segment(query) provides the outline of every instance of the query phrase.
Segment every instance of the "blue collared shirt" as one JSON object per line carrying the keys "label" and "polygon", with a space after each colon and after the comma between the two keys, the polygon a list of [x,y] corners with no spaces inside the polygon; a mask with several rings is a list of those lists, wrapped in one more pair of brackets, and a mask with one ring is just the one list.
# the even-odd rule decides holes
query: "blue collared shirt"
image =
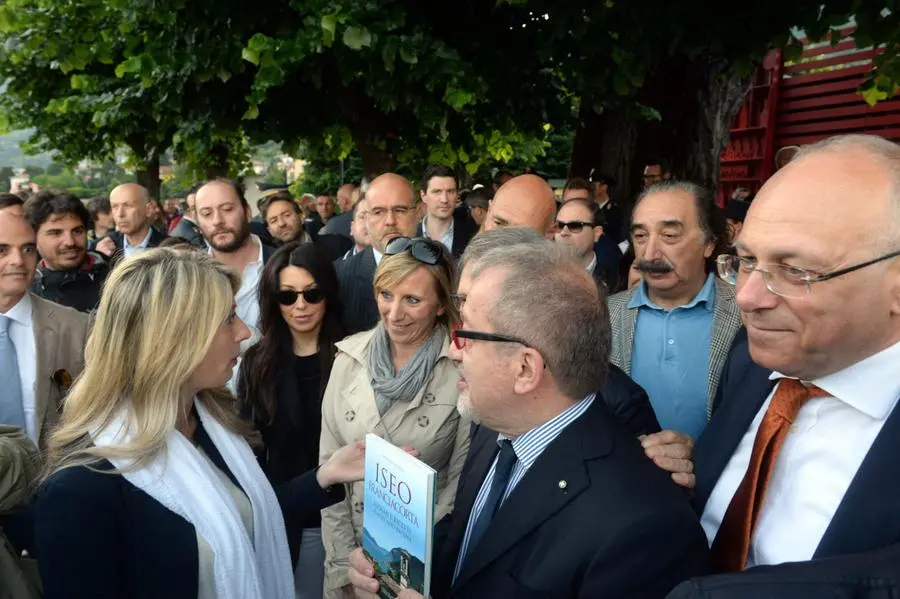
{"label": "blue collared shirt", "polygon": [[143,251],[148,247],[152,231],[152,227],[149,227],[145,238],[138,244],[134,246],[130,245],[127,236],[123,234],[123,246],[124,256],[127,258]]}
{"label": "blue collared shirt", "polygon": [[[510,479],[500,505],[507,500],[510,494],[547,447],[562,433],[565,428],[585,413],[591,406],[595,398],[595,394],[591,394],[568,408],[552,419],[532,429],[511,442],[517,460],[510,475]],[[473,527],[487,499],[493,479],[497,461],[496,456],[476,497],[467,525],[454,572],[454,580],[459,576],[463,563],[463,559],[466,555]],[[497,444],[508,438],[499,434]]]}
{"label": "blue collared shirt", "polygon": [[631,360],[631,377],[647,391],[661,428],[690,434],[696,439],[707,425],[707,406],[709,355],[715,304],[714,274],[710,274],[701,290],[689,304],[668,311],[654,304],[646,294],[646,282],[642,283],[628,305],[628,309],[638,309]]}

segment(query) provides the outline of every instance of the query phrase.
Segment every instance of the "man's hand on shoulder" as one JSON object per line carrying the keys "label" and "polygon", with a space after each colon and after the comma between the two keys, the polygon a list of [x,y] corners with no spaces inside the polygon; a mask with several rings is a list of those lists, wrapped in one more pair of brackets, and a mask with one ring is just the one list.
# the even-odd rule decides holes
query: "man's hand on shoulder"
{"label": "man's hand on shoulder", "polygon": [[693,453],[694,439],[689,435],[671,430],[665,430],[661,432],[638,437],[646,454],[660,468],[671,473],[672,479],[681,486],[692,490],[696,485],[696,476],[694,472]]}

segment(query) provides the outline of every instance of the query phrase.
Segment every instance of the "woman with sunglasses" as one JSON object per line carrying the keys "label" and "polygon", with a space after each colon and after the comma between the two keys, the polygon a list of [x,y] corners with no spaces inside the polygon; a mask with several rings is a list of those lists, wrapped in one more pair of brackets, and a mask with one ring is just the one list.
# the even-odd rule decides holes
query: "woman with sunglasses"
{"label": "woman with sunglasses", "polygon": [[[259,454],[262,468],[273,485],[279,485],[318,465],[322,395],[329,378],[336,350],[335,345],[344,335],[342,324],[343,307],[340,299],[336,274],[328,255],[316,245],[292,242],[275,252],[265,266],[259,287],[259,298],[261,317],[261,341],[248,350],[243,362],[238,384],[238,395],[242,402],[242,415],[252,420],[262,435],[264,446]],[[288,530],[288,539],[295,568],[296,597],[321,599],[322,595],[324,551],[321,536],[321,519],[318,511],[304,521],[303,526]]]}
{"label": "woman with sunglasses", "polygon": [[[419,457],[437,471],[436,521],[452,510],[457,483],[468,449],[469,422],[460,418],[457,408],[459,374],[448,356],[450,325],[458,321],[458,312],[451,298],[455,271],[453,259],[442,244],[426,239],[399,237],[389,242],[374,278],[374,290],[381,320],[373,330],[354,335],[341,342],[324,398],[320,460],[325,461],[345,443],[364,439],[367,433],[374,433],[397,446],[412,445],[419,453]],[[348,486],[345,500],[322,512],[322,531],[325,544],[326,597],[354,597],[347,574],[349,553],[362,542],[363,484]]]}

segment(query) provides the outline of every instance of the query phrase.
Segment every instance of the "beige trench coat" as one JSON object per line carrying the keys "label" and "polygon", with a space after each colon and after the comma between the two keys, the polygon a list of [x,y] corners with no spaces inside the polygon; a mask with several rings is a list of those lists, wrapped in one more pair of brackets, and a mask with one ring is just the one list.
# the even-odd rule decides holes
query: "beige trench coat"
{"label": "beige trench coat", "polygon": [[[391,406],[383,417],[379,415],[367,370],[367,348],[374,331],[367,331],[350,337],[337,344],[338,351],[323,400],[320,463],[324,462],[340,447],[365,438],[367,433],[373,433],[398,446],[412,445],[420,452],[419,458],[437,471],[436,522],[452,510],[458,481],[468,451],[470,422],[461,418],[456,410],[459,376],[456,365],[448,358],[449,338],[445,339],[441,354],[429,381],[410,402],[398,402]],[[325,597],[341,597],[340,588],[350,583],[347,574],[349,552],[360,545],[362,533],[363,484],[359,482],[347,486],[347,495],[344,501],[322,511],[322,535],[326,553],[325,566]]]}

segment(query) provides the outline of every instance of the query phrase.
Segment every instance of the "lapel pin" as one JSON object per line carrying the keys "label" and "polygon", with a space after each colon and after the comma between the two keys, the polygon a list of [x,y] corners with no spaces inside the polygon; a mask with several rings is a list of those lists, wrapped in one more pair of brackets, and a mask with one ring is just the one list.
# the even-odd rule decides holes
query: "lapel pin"
{"label": "lapel pin", "polygon": [[559,488],[564,490],[567,486],[567,481],[563,480],[560,480],[558,483]]}

